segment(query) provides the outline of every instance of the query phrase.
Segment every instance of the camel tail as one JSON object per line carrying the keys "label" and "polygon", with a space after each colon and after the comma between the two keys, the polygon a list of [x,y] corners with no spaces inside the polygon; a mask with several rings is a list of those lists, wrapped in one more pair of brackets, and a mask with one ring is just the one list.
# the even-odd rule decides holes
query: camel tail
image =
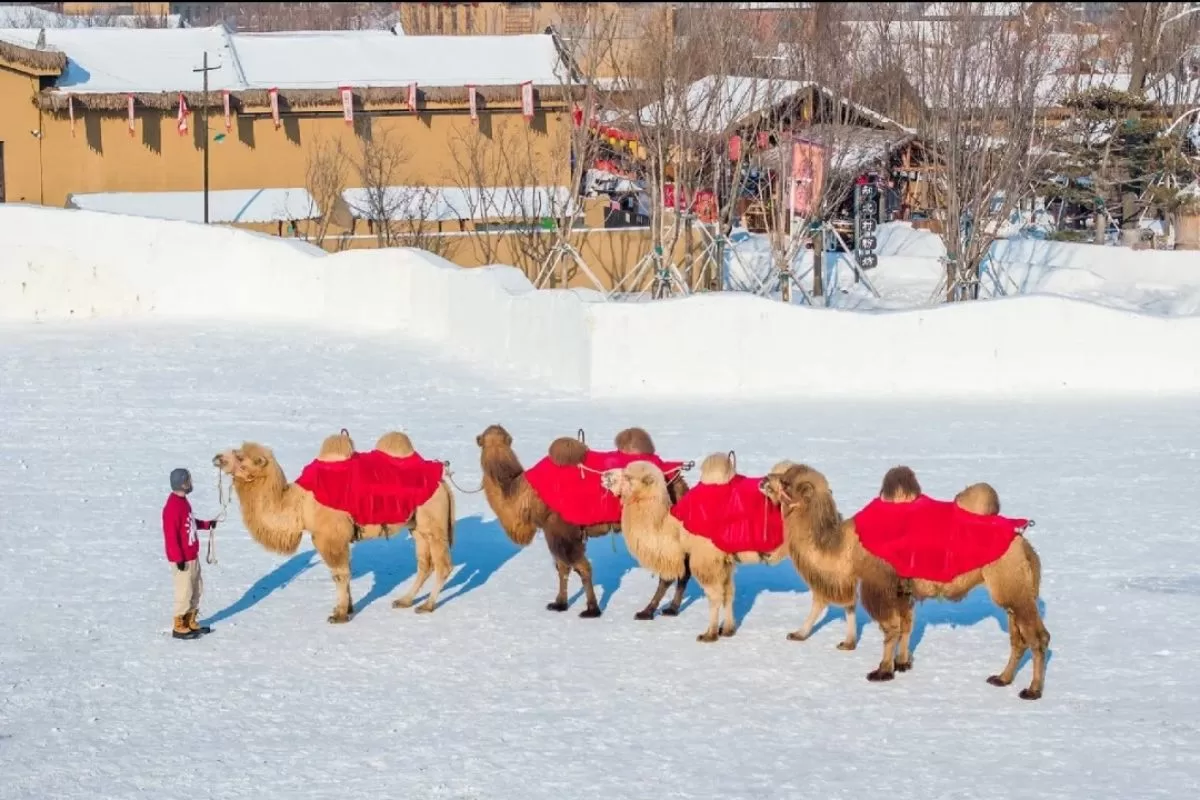
{"label": "camel tail", "polygon": [[443,484],[447,491],[449,500],[448,507],[447,532],[448,540],[448,546],[452,548],[454,543],[455,526],[456,518],[456,502],[455,495],[451,487],[443,480]]}
{"label": "camel tail", "polygon": [[252,538],[268,551],[283,555],[291,555],[297,552],[303,537],[303,529],[296,531],[274,529],[255,526],[247,526]]}
{"label": "camel tail", "polygon": [[1029,541],[1023,535],[1021,538],[1022,546],[1030,567],[1034,594],[1035,599],[1040,596],[1041,571],[1041,566],[1040,557]]}

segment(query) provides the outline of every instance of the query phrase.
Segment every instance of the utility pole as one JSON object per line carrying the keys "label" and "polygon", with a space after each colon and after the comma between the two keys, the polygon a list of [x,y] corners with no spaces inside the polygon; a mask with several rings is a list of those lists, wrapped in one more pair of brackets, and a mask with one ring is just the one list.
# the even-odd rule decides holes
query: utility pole
{"label": "utility pole", "polygon": [[208,120],[209,114],[209,83],[208,72],[220,69],[220,65],[209,67],[208,62],[208,53],[204,50],[202,63],[202,67],[192,71],[202,73],[203,89],[202,88],[201,131],[203,146],[203,224],[209,224],[209,189],[210,185],[209,154],[210,141]]}

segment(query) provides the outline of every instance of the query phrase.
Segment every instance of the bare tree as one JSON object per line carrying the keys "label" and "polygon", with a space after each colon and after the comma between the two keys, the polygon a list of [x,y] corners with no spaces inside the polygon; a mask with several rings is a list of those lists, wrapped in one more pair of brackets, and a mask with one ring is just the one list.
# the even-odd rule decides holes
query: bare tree
{"label": "bare tree", "polygon": [[897,59],[879,66],[908,76],[922,100],[917,127],[923,145],[940,167],[937,180],[945,213],[942,236],[947,250],[944,288],[947,301],[978,297],[980,272],[992,243],[1002,231],[1003,221],[1029,197],[1053,153],[1041,116],[1042,98],[1055,93],[1060,58],[1050,26],[1040,16],[1028,13],[1015,20],[1000,20],[986,15],[983,3],[953,3],[947,18],[937,22],[903,20],[888,24],[880,53]]}
{"label": "bare tree", "polygon": [[343,201],[343,196],[352,164],[340,139],[323,137],[318,134],[309,145],[306,168],[305,187],[310,197],[309,217],[317,220],[311,241],[318,246],[323,245],[337,210]]}

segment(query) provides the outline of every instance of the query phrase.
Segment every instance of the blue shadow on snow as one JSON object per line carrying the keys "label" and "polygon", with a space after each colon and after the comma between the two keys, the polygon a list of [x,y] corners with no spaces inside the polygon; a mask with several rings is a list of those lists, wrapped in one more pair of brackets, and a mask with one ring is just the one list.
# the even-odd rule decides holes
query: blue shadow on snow
{"label": "blue shadow on snow", "polygon": [[[439,607],[484,585],[496,571],[521,550],[507,538],[496,522],[484,523],[480,516],[456,520],[452,560],[457,569],[445,585],[439,603]],[[375,578],[366,595],[354,599],[355,613],[360,612],[376,601],[391,594],[416,574],[415,546],[411,538],[406,532],[389,539],[366,540],[353,545],[351,552],[351,578],[357,579],[369,574]],[[238,600],[204,620],[204,625],[221,622],[251,608],[313,567],[325,568],[315,550],[310,549],[293,556],[249,587]],[[433,580],[431,575],[416,603],[427,596]],[[330,597],[334,587],[330,579]]]}

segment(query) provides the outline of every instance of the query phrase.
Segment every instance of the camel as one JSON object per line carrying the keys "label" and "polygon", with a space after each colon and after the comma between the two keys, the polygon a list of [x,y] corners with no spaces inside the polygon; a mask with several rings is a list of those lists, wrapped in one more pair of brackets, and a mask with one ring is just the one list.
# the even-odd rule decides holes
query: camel
{"label": "camel", "polygon": [[[586,607],[578,616],[585,618],[598,618],[601,612],[593,585],[591,565],[586,555],[587,539],[619,531],[620,526],[607,524],[585,527],[570,524],[549,508],[535,492],[524,475],[525,470],[513,449],[511,435],[501,425],[491,425],[475,438],[481,450],[482,485],[488,503],[509,539],[520,547],[528,546],[540,528],[545,534],[546,544],[555,562],[558,578],[558,590],[554,600],[546,606],[547,610],[562,612],[568,608],[567,591],[570,574],[573,570],[582,580],[586,598]],[[675,581],[676,591],[671,603],[660,611],[665,617],[678,615],[690,574],[685,563],[682,569],[660,577],[658,588],[647,606],[634,615],[639,620],[653,619],[660,603],[671,583]],[[656,452],[650,434],[640,428],[630,428],[619,432],[613,441],[617,450],[624,453],[651,455]],[[553,441],[548,451],[551,459],[559,465],[581,463],[587,447],[580,441],[567,436]],[[687,490],[687,484],[681,476],[672,480],[669,490],[673,499],[678,500]]]}
{"label": "camel", "polygon": [[[347,623],[354,612],[350,589],[350,550],[352,543],[364,539],[389,537],[406,527],[410,529],[415,542],[418,572],[410,590],[391,604],[396,608],[409,608],[431,574],[435,575],[434,585],[426,601],[416,608],[416,613],[434,612],[442,589],[451,572],[455,511],[454,495],[443,477],[430,499],[418,506],[408,519],[385,525],[357,525],[349,514],[320,504],[310,491],[289,482],[270,449],[260,444],[248,442],[214,456],[212,464],[233,477],[233,487],[238,497],[245,526],[255,540],[269,551],[289,556],[298,550],[305,530],[310,533],[314,546],[332,574],[337,599],[328,623]],[[344,431],[325,440],[317,459],[323,461],[347,460],[355,451],[350,435]],[[375,448],[392,456],[403,457],[414,453],[410,438],[400,432],[389,432],[380,438]]]}
{"label": "camel", "polygon": [[[762,480],[762,492],[781,505],[793,558],[814,593],[814,606],[832,596],[828,588],[851,593],[855,583],[860,583],[863,606],[884,633],[883,655],[879,667],[867,675],[869,681],[885,681],[913,666],[908,644],[913,622],[913,599],[941,597],[958,602],[974,587],[984,585],[995,603],[1008,614],[1010,622],[1010,658],[1002,673],[988,677],[990,685],[1009,686],[1026,649],[1033,650],[1033,673],[1030,685],[1019,693],[1022,699],[1033,700],[1043,696],[1046,654],[1051,639],[1037,609],[1041,570],[1037,552],[1023,535],[1015,535],[1003,555],[982,567],[960,574],[950,581],[902,580],[891,565],[867,551],[861,542],[854,518],[842,519],[825,476],[811,467],[800,463],[781,475],[768,476]],[[894,502],[912,501],[922,493],[915,475],[906,466],[890,470],[881,487],[880,498]],[[956,504],[973,513],[999,514],[999,497],[993,488],[984,482],[968,486],[955,496]]]}
{"label": "camel", "polygon": [[[622,504],[621,528],[629,550],[641,566],[659,575],[662,582],[688,568],[703,590],[709,603],[709,623],[707,629],[696,637],[698,642],[711,643],[735,635],[738,626],[733,611],[735,569],[738,563],[780,563],[786,551],[786,543],[772,553],[743,552],[731,554],[719,549],[709,538],[691,533],[671,512],[672,501],[664,473],[651,462],[635,461],[623,469],[607,470],[602,477],[603,486],[619,498]],[[729,484],[737,473],[731,455],[719,453],[708,456],[701,464],[700,484]],[[772,472],[784,472],[792,462],[782,462],[772,468]]]}

